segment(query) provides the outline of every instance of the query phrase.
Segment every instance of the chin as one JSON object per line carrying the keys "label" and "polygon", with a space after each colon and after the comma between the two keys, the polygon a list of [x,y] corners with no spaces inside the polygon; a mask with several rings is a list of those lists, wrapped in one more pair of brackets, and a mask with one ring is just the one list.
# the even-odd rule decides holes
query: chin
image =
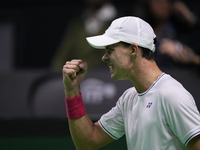
{"label": "chin", "polygon": [[120,78],[115,74],[111,74],[111,79],[114,80],[120,80]]}
{"label": "chin", "polygon": [[117,80],[115,76],[116,75],[111,74],[111,79],[113,80]]}

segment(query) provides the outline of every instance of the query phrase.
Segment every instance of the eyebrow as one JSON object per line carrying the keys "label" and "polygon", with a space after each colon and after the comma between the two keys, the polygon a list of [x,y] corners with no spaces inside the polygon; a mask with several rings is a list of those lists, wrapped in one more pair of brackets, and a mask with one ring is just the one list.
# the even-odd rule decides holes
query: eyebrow
{"label": "eyebrow", "polygon": [[114,43],[116,44],[109,45],[104,48],[107,49],[111,49],[116,47],[121,44],[119,43]]}
{"label": "eyebrow", "polygon": [[115,46],[108,46],[104,49],[107,51],[110,51],[115,49]]}

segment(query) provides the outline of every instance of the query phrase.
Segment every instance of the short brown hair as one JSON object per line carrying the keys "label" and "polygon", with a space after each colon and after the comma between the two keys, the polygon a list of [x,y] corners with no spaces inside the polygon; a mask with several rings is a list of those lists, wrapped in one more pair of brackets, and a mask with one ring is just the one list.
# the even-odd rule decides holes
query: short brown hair
{"label": "short brown hair", "polygon": [[[147,59],[148,60],[155,60],[154,52],[146,48],[139,46],[138,46],[142,51],[142,57]],[[123,46],[127,48],[131,45],[131,44],[124,42],[120,42],[122,45]],[[156,37],[154,40],[154,44],[156,44]]]}

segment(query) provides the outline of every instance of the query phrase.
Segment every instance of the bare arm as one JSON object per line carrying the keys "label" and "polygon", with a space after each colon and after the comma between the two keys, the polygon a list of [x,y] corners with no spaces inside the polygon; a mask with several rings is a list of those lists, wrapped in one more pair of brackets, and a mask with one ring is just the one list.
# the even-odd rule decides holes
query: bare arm
{"label": "bare arm", "polygon": [[108,135],[108,134],[103,131],[98,122],[94,123],[91,121],[87,114],[86,115],[80,118],[76,119],[69,119],[70,132],[75,145],[77,149],[78,150],[95,150],[100,148],[108,144],[113,141],[115,140]]}
{"label": "bare arm", "polygon": [[200,150],[200,135],[197,135],[197,136],[191,139],[187,145],[187,148],[190,150]]}
{"label": "bare arm", "polygon": [[[103,130],[100,126],[98,122],[94,123],[90,119],[87,114],[77,119],[68,119],[70,131],[73,141],[77,149],[78,150],[94,150],[104,146],[113,141],[115,140],[112,138],[106,133]],[[81,82],[84,78],[87,71],[87,63],[86,63],[81,60],[73,60],[71,61],[66,63],[63,68],[63,81],[65,89],[65,94],[67,98],[72,98],[79,95],[80,93],[80,84]]]}

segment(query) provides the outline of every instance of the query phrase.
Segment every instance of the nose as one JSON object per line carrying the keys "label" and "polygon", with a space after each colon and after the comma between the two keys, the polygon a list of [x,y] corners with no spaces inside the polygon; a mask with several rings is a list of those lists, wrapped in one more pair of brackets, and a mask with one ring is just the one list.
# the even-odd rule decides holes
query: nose
{"label": "nose", "polygon": [[103,63],[104,62],[107,62],[109,58],[107,54],[105,53],[102,58]]}

